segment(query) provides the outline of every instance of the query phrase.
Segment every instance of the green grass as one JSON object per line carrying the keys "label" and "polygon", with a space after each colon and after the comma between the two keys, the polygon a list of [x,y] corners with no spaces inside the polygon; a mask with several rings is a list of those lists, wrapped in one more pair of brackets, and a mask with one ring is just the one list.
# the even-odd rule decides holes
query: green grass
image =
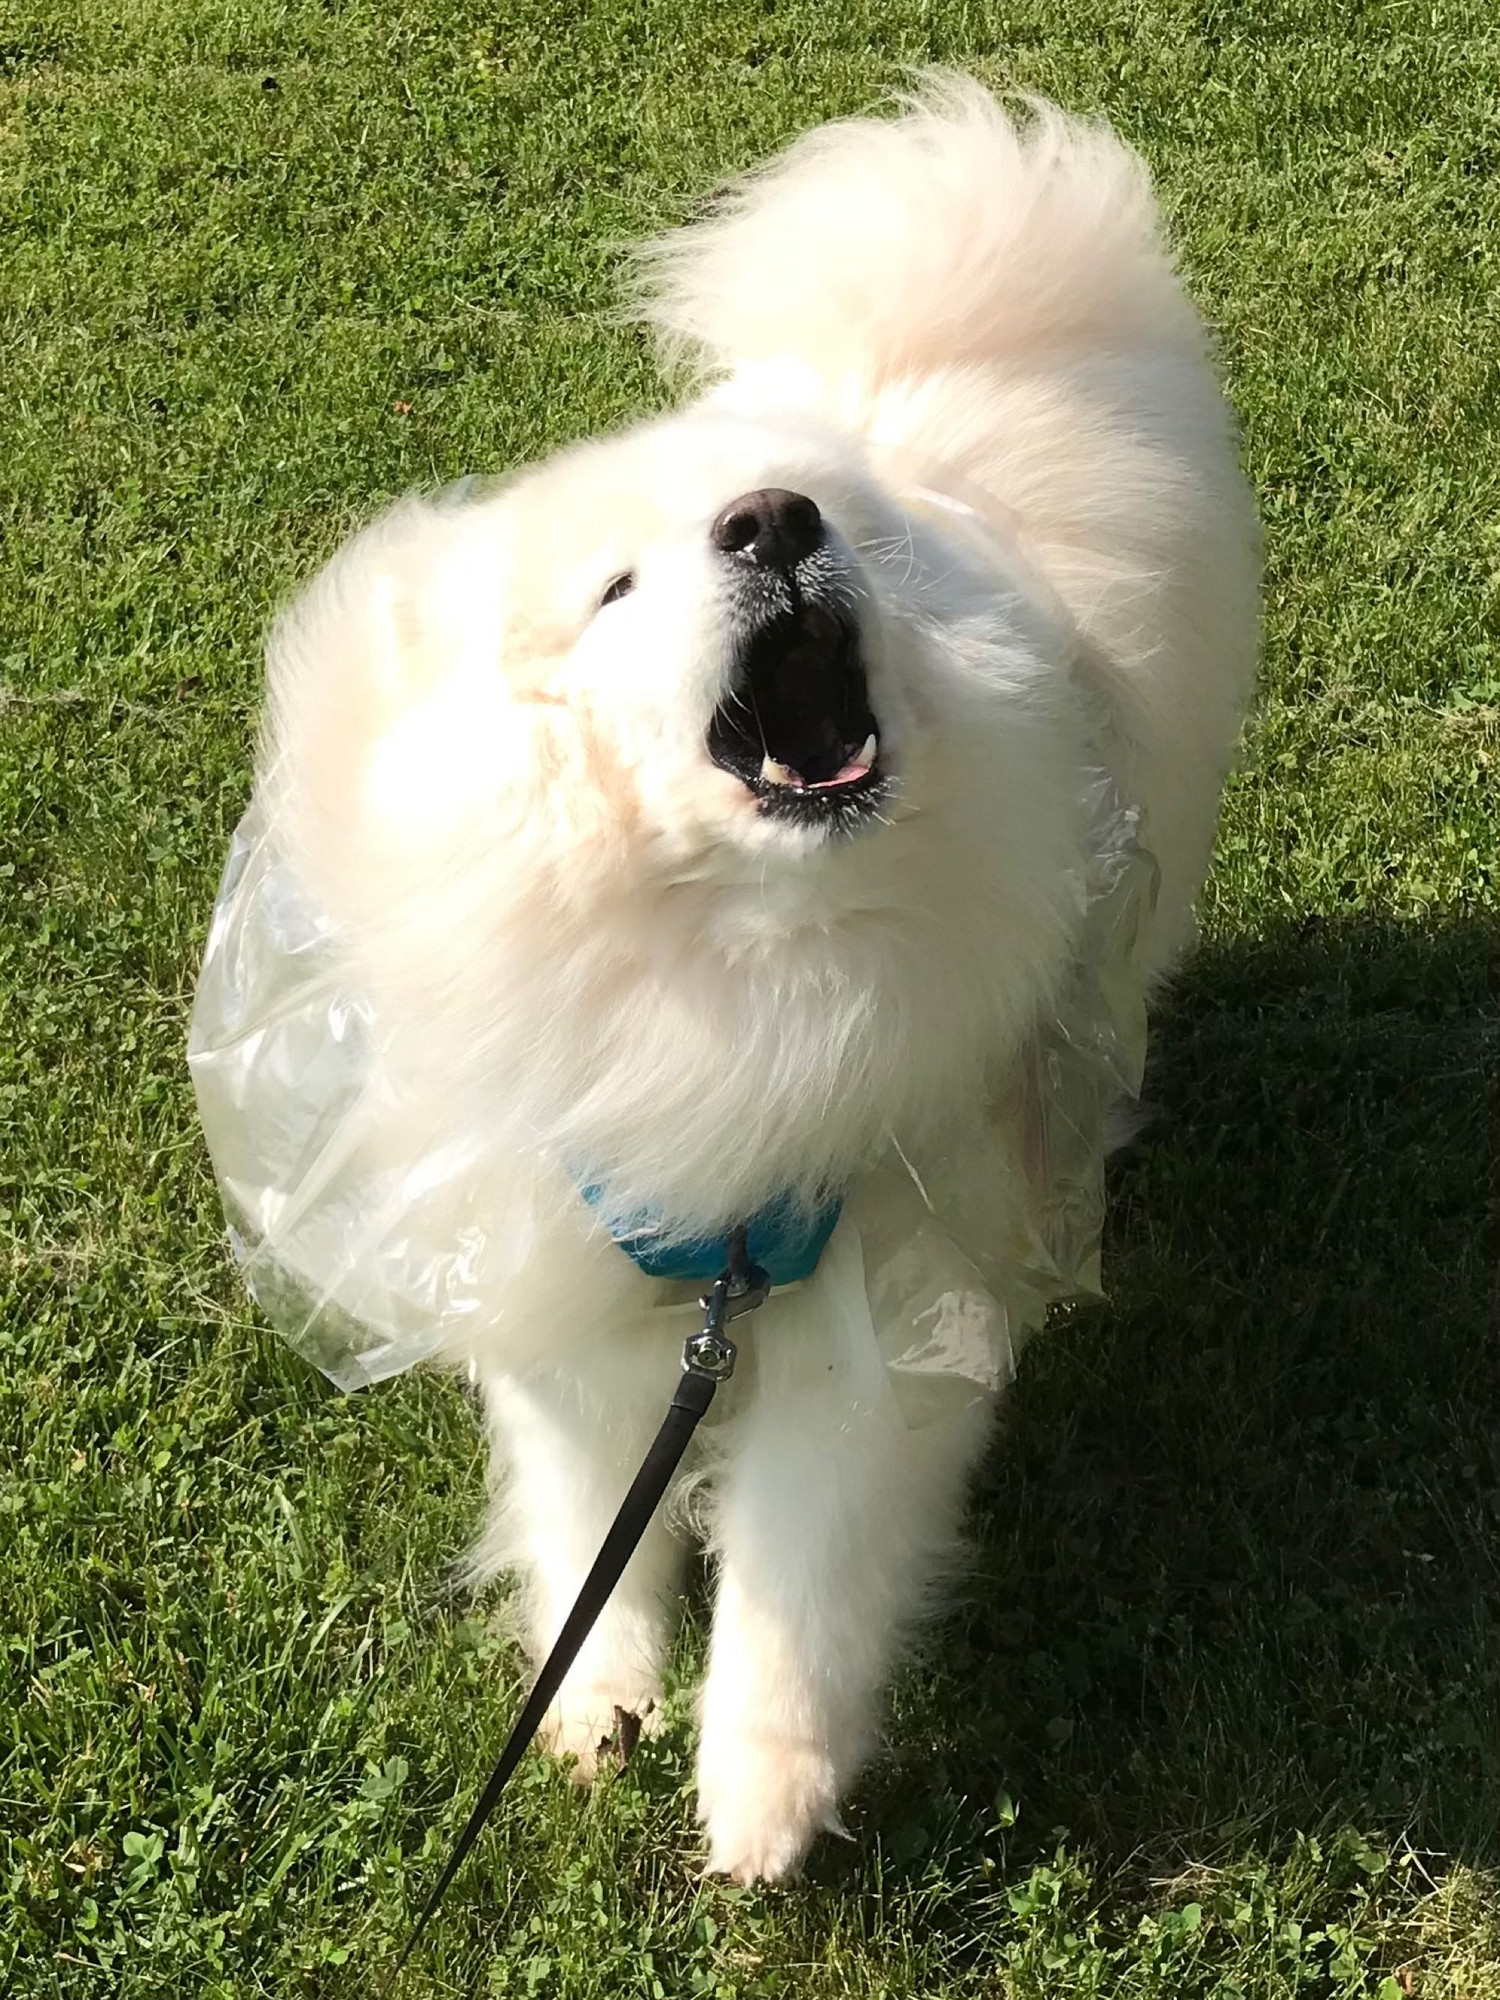
{"label": "green grass", "polygon": [[219,861],[247,789],[261,631],[276,600],[386,495],[521,458],[657,395],[641,339],[609,319],[612,247],[808,122],[876,99],[911,61],[940,59],[1110,113],[1157,168],[1193,289],[1216,323],[1270,537],[1266,689],[1231,798],[1202,950],[1159,1023],[1155,1133],[1117,1175],[1108,1308],[1079,1314],[1034,1348],[976,1504],[978,1562],[960,1603],[895,1695],[889,1751],[854,1802],[857,1845],[820,1851],[804,1887],[753,1895],[697,1881],[689,1789],[691,1633],[666,1735],[591,1799],[533,1760],[404,1983],[409,1995],[869,1996],[869,2000],[1496,1999],[1500,1981],[1500,1397],[1490,1271],[1497,714],[1500,37],[1489,0],[1353,5],[1217,0],[640,0],[0,0],[0,837],[0,1836],[0,1985],[8,1996],[369,1996],[502,1734],[520,1670],[492,1615],[451,1583],[481,1503],[482,1454],[463,1392],[428,1378],[341,1400],[256,1325],[228,1271],[183,1067],[185,1011]]}

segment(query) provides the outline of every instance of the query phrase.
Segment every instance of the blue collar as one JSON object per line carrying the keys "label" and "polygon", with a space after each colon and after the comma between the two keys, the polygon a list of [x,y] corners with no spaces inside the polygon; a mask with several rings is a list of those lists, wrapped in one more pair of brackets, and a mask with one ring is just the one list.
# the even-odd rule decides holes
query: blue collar
{"label": "blue collar", "polygon": [[[839,1197],[812,1211],[786,1195],[779,1196],[747,1220],[747,1246],[750,1259],[766,1271],[774,1287],[792,1283],[811,1276],[837,1222],[843,1204]],[[730,1236],[661,1240],[661,1220],[649,1210],[620,1222],[608,1224],[612,1239],[649,1277],[690,1282],[712,1281],[726,1269]],[[597,1211],[601,1209],[605,1191],[598,1184],[579,1182],[582,1198]]]}

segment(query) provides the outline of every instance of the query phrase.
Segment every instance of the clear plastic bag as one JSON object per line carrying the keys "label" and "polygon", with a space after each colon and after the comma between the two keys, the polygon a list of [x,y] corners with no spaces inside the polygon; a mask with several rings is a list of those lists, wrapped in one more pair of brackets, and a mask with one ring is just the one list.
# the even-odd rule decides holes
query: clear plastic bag
{"label": "clear plastic bag", "polygon": [[[340,940],[277,852],[254,802],[234,835],[212,922],[190,1028],[189,1063],[236,1256],[249,1292],[293,1349],[348,1391],[430,1360],[465,1361],[526,1256],[526,1221],[508,1210],[481,1135],[441,1130],[401,1090],[372,1001],[354,989]],[[1109,775],[1091,775],[1093,831],[1082,946],[1068,994],[1025,1051],[984,1135],[919,1173],[897,1150],[848,1189],[838,1224],[811,1279],[775,1292],[766,1312],[815,1319],[837,1354],[854,1406],[871,1406],[892,1392],[908,1423],[930,1422],[955,1399],[1003,1388],[1052,1301],[1098,1292],[1105,1122],[1112,1103],[1139,1090],[1147,1030],[1136,943],[1156,898],[1156,867]],[[685,1287],[642,1280],[630,1310],[680,1312],[692,1303]],[[580,1195],[577,1202],[580,1243],[603,1234]],[[599,1254],[624,1259],[606,1239]]]}

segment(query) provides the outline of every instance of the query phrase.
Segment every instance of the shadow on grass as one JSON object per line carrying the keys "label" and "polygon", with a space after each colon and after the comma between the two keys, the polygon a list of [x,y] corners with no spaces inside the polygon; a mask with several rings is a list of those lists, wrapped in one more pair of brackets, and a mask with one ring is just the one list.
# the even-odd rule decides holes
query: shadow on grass
{"label": "shadow on grass", "polygon": [[1500,1677],[1500,1398],[1491,1229],[1495,1188],[1496,932],[1481,925],[1433,929],[1365,921],[1307,929],[1267,943],[1205,948],[1159,1016],[1147,1093],[1160,1114],[1151,1134],[1114,1172],[1106,1306],[1079,1312],[1032,1349],[976,1502],[979,1562],[963,1603],[900,1701],[893,1765],[872,1783],[867,1824],[882,1831],[939,1819],[955,1796],[984,1805],[1003,1787],[1021,1808],[1011,1851],[1044,1850],[1059,1826],[1112,1862],[1165,1872],[1344,1822],[1485,1862],[1500,1858],[1500,1743],[1493,1708]]}

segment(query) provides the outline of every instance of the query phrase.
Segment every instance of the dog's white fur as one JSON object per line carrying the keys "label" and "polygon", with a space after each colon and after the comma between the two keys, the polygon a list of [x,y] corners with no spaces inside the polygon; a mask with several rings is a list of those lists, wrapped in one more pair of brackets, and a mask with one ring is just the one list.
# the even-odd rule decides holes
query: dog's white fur
{"label": "dog's white fur", "polygon": [[[1254,662],[1256,543],[1230,419],[1164,249],[1144,168],[1110,133],[1037,105],[1015,121],[978,87],[950,80],[901,117],[819,130],[647,258],[654,320],[707,386],[678,413],[564,452],[473,505],[408,501],[356,539],[282,621],[272,641],[265,791],[275,833],[350,938],[426,1103],[493,1130],[507,1275],[470,1346],[506,1477],[483,1556],[521,1566],[536,1653],[552,1639],[659,1417],[682,1330],[638,1311],[647,1281],[592,1225],[565,1167],[600,1173],[619,1212],[650,1203],[685,1233],[721,1229],[786,1188],[810,1197],[851,1180],[893,1137],[914,1162],[981,1118],[1075,953],[1086,828],[1082,775],[1104,745],[1124,796],[1143,808],[1163,879],[1146,969],[1160,974],[1186,940]],[[792,1872],[866,1757],[894,1651],[955,1539],[966,1476],[987,1435],[983,1405],[910,1429],[891,1406],[854,1421],[817,1342],[778,1341],[774,1298],[753,1331],[755,1365],[717,1434],[709,1492],[717,1590],[698,1765],[711,1866],[747,1880]],[[737,494],[774,485],[815,498],[855,591],[882,748],[899,780],[884,823],[841,842],[774,824],[703,749],[728,674],[731,618],[707,524]],[[553,1711],[551,1740],[586,1772],[617,1707],[644,1714],[656,1698],[682,1541],[668,1519],[655,1523]],[[599,609],[603,587],[626,570],[637,587]]]}

